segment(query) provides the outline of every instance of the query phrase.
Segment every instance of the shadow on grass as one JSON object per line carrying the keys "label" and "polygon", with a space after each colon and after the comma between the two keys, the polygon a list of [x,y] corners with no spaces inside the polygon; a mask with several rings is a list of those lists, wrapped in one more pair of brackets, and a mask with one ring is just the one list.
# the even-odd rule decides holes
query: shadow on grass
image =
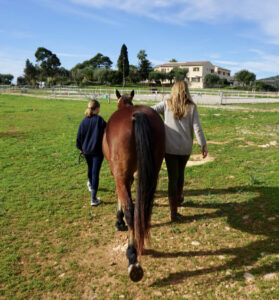
{"label": "shadow on grass", "polygon": [[[220,266],[191,271],[183,271],[169,274],[167,278],[158,280],[151,285],[154,286],[163,286],[171,284],[177,284],[185,280],[190,277],[207,274],[218,271],[238,268],[247,265],[252,266],[251,272],[258,275],[265,274],[279,268],[279,261],[268,262],[261,266],[253,267],[254,264],[262,257],[262,253],[275,254],[279,254],[279,188],[273,187],[243,187],[239,186],[226,189],[214,189],[190,190],[184,193],[185,197],[196,195],[206,195],[235,194],[240,194],[244,192],[251,192],[259,194],[245,202],[215,203],[217,202],[207,203],[185,202],[183,206],[205,209],[207,208],[218,209],[214,213],[198,214],[198,215],[183,217],[179,223],[188,223],[195,220],[227,217],[227,222],[232,228],[255,235],[261,235],[266,237],[261,240],[251,243],[243,247],[227,248],[222,248],[216,251],[206,251],[172,252],[171,253],[152,250],[146,250],[144,254],[159,258],[193,257],[200,256],[229,255],[235,256],[232,260]],[[235,279],[243,279],[243,271],[239,271],[236,275]],[[163,226],[169,224],[169,223],[157,224],[153,226]]]}

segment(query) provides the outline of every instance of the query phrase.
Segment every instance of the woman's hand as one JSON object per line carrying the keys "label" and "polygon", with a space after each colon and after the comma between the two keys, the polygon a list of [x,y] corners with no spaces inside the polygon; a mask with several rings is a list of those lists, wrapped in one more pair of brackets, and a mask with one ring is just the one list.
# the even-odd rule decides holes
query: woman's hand
{"label": "woman's hand", "polygon": [[208,150],[206,145],[205,144],[202,148],[202,154],[203,158],[206,158],[208,154]]}

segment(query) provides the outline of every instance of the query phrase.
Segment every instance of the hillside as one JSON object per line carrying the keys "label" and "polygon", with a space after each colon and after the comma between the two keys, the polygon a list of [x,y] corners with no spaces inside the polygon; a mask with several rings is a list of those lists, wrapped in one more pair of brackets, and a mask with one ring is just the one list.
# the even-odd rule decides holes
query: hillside
{"label": "hillside", "polygon": [[261,81],[267,84],[272,85],[276,87],[278,87],[279,85],[279,75],[275,76],[266,78],[260,79],[257,81]]}

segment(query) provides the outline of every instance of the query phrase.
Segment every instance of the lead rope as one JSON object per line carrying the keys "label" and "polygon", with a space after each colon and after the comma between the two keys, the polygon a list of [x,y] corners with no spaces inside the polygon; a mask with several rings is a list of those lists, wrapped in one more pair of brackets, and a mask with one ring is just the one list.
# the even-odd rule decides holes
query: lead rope
{"label": "lead rope", "polygon": [[80,152],[78,159],[78,163],[80,164],[81,160],[82,157],[84,160],[84,156],[83,152]]}

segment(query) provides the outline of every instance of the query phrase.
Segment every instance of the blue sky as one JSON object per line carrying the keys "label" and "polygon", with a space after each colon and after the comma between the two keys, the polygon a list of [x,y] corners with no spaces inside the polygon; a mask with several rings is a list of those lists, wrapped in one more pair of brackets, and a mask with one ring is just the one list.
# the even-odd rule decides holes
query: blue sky
{"label": "blue sky", "polygon": [[16,77],[21,75],[27,58],[35,62],[34,53],[38,47],[45,47],[57,54],[63,66],[70,69],[76,64],[92,57],[99,52],[110,57],[112,61],[116,63],[122,43],[127,44],[130,63],[137,65],[137,52],[142,49],[146,50],[149,59],[154,65],[166,62],[172,58],[182,61],[208,60],[217,65],[231,69],[233,74],[244,68],[256,73],[258,79],[279,74],[279,0],[273,0],[156,0],[55,0],[0,0],[0,73],[11,73]]}

